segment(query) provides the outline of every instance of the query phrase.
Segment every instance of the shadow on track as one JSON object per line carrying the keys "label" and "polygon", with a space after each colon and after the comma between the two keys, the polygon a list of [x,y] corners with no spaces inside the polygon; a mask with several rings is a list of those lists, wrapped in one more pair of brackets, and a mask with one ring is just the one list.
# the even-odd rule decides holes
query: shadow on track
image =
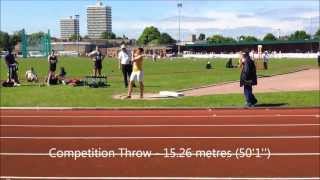
{"label": "shadow on track", "polygon": [[264,103],[262,104],[258,104],[254,106],[256,107],[277,107],[286,106],[289,104],[287,103]]}

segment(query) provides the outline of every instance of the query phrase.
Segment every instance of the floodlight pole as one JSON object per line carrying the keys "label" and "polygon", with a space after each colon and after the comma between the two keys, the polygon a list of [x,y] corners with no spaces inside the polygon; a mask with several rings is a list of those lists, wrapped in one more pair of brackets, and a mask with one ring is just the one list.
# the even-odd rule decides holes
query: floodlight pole
{"label": "floodlight pole", "polygon": [[76,14],[78,15],[75,15],[76,20],[78,24],[78,26],[76,30],[77,32],[77,49],[78,57],[80,55],[79,48],[80,34],[80,19],[79,21],[80,15]]}
{"label": "floodlight pole", "polygon": [[178,54],[180,54],[180,50],[181,36],[181,14],[182,2],[181,2],[177,4],[178,10],[178,32],[179,30],[178,35]]}

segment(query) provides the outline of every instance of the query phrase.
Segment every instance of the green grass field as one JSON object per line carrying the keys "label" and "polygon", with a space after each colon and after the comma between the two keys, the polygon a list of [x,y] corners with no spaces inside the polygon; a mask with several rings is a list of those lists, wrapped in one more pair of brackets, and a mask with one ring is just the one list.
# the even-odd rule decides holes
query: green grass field
{"label": "green grass field", "polygon": [[[103,67],[103,74],[107,75],[110,86],[106,88],[73,87],[60,85],[47,87],[25,82],[24,76],[24,72],[31,67],[34,67],[37,72],[39,77],[43,80],[47,73],[48,65],[46,59],[29,59],[20,60],[19,73],[23,86],[14,88],[0,88],[1,92],[1,107],[30,106],[59,107],[164,107],[242,107],[244,103],[242,94],[222,95],[218,95],[198,97],[185,97],[177,99],[157,100],[116,100],[111,98],[115,94],[125,94],[127,90],[124,87],[121,74],[115,59],[105,59]],[[149,60],[145,60],[145,88],[146,92],[153,92],[157,93],[162,90],[177,90],[222,82],[238,80],[240,71],[237,69],[225,69],[226,60],[218,59],[210,60],[214,68],[211,70],[206,70],[205,65],[208,60],[190,59],[187,60],[177,59],[172,61],[168,60],[159,61],[154,63]],[[262,93],[257,95],[260,104],[265,105],[274,105],[281,104],[292,107],[309,106],[319,106],[319,91],[312,91],[310,92],[300,92]],[[268,71],[258,71],[258,75],[263,76],[286,73],[305,68],[310,68],[317,67],[316,60],[290,59],[284,59],[280,60],[271,60]],[[66,68],[68,78],[81,78],[85,75],[91,74],[92,69],[91,61],[87,58],[82,58],[60,57],[58,67],[62,66]],[[1,60],[1,81],[5,80],[7,71],[4,62]]]}

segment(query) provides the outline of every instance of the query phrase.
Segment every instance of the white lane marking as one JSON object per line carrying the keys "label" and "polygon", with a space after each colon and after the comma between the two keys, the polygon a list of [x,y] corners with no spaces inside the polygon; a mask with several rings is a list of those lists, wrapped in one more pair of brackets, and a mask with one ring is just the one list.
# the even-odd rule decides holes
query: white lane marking
{"label": "white lane marking", "polygon": [[312,117],[319,118],[319,114],[309,114],[303,115],[295,114],[291,115],[271,114],[251,115],[218,115],[215,114],[211,115],[196,115],[192,116],[178,115],[93,115],[43,115],[4,115],[0,116],[0,117],[9,118],[206,118],[213,117],[217,118],[240,117],[238,118],[245,117],[250,118],[250,117],[254,118],[255,117]]}
{"label": "white lane marking", "polygon": [[34,125],[26,124],[27,125],[15,124],[5,125],[1,124],[0,127],[30,127],[57,128],[123,128],[121,127],[129,128],[150,127],[290,127],[311,126],[320,126],[320,124],[180,124],[182,125],[176,124],[132,124],[122,125],[118,124],[104,125],[106,124],[98,125],[99,124],[94,125],[90,124],[91,125],[50,125],[32,124]]}
{"label": "white lane marking", "polygon": [[96,177],[98,176],[90,177],[55,177],[57,176],[51,177],[47,177],[41,176],[43,177],[30,176],[0,176],[1,179],[87,179],[100,180],[104,179],[121,180],[127,179],[128,180],[319,180],[320,178],[320,177],[118,177]]}
{"label": "white lane marking", "polygon": [[316,139],[320,138],[320,136],[242,136],[244,137],[238,136],[202,136],[197,137],[191,136],[190,137],[184,136],[175,136],[177,137],[171,136],[130,136],[126,137],[122,136],[118,137],[111,137],[113,136],[107,137],[100,137],[96,136],[82,137],[81,136],[77,137],[39,137],[24,136],[18,137],[19,136],[3,137],[1,135],[0,139],[81,139],[85,140],[92,139]]}
{"label": "white lane marking", "polygon": [[[320,153],[269,153],[253,153],[249,155],[256,156],[292,156],[320,156]],[[1,156],[50,156],[50,154],[48,153],[0,153]],[[163,153],[152,153],[149,155],[154,156],[166,156],[169,154]],[[121,153],[116,153],[113,155],[118,156],[122,156],[125,154]],[[197,154],[195,153],[191,153],[187,155],[197,156]],[[230,155],[234,156],[238,155],[235,153],[230,153]]]}
{"label": "white lane marking", "polygon": [[95,116],[91,115],[9,115],[7,116],[5,115],[0,117],[11,118],[130,118],[163,118],[161,117],[168,118],[205,118],[212,117],[209,115],[189,116],[184,116],[174,115],[170,116],[166,115],[160,116],[162,115],[157,116],[139,115],[93,115]]}

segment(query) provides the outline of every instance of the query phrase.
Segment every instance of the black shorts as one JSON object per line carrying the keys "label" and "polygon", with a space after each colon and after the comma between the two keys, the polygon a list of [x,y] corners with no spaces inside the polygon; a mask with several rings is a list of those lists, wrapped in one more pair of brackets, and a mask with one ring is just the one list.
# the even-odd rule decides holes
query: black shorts
{"label": "black shorts", "polygon": [[56,64],[50,64],[49,70],[53,72],[57,71],[56,70]]}
{"label": "black shorts", "polygon": [[95,69],[102,69],[102,61],[95,61]]}

